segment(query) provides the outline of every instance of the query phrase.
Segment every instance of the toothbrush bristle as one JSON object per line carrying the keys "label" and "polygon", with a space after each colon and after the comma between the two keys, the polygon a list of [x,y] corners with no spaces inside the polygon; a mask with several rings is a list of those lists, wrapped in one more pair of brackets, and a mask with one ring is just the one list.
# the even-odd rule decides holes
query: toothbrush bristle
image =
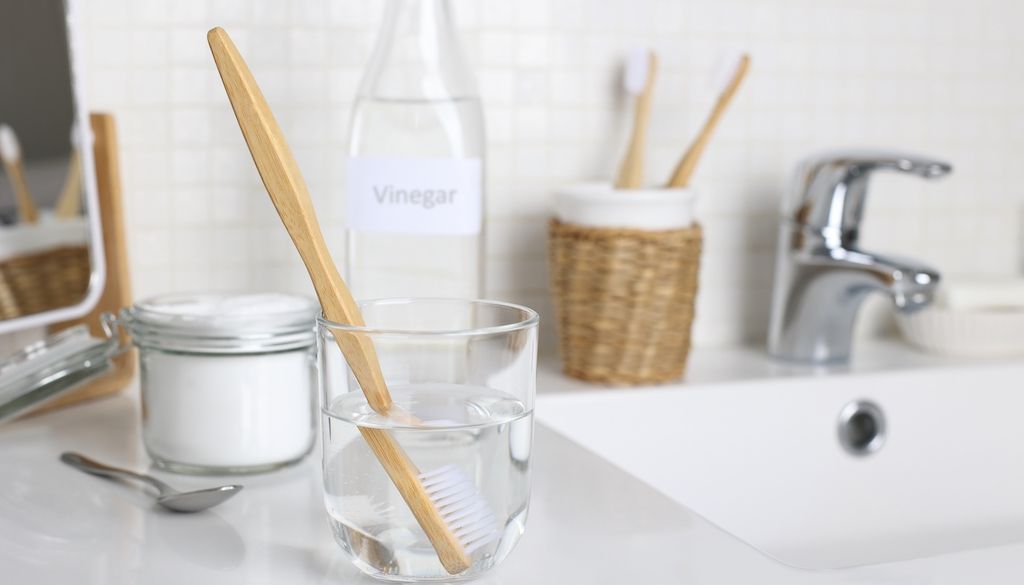
{"label": "toothbrush bristle", "polygon": [[20,158],[20,145],[16,134],[11,126],[4,124],[0,124],[0,159],[6,162],[11,163],[18,161]]}
{"label": "toothbrush bristle", "polygon": [[450,530],[454,533],[468,554],[496,540],[501,535],[501,527],[495,514],[471,481],[455,465],[447,465],[432,471],[420,474],[420,479],[430,498]]}
{"label": "toothbrush bristle", "polygon": [[646,84],[650,60],[649,51],[645,48],[639,47],[631,50],[627,58],[624,71],[623,82],[625,90],[630,94],[635,95],[642,92]]}

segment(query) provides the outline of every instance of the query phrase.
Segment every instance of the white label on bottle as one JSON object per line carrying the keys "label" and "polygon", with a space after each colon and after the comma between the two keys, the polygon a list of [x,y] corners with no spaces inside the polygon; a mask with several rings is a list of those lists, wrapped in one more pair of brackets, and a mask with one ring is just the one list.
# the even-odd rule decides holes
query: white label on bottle
{"label": "white label on bottle", "polygon": [[347,171],[347,224],[350,229],[365,231],[410,234],[476,234],[480,232],[482,212],[482,164],[480,158],[416,158],[354,157],[349,159]]}

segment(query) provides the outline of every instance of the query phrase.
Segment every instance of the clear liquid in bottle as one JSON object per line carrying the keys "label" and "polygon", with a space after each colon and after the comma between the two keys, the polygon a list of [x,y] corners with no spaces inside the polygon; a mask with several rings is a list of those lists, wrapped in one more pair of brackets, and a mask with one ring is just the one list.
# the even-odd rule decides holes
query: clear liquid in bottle
{"label": "clear liquid in bottle", "polygon": [[447,0],[388,0],[384,23],[356,100],[352,119],[347,172],[347,280],[356,298],[409,297],[479,298],[482,289],[484,124],[482,109],[473,78],[458,44]]}

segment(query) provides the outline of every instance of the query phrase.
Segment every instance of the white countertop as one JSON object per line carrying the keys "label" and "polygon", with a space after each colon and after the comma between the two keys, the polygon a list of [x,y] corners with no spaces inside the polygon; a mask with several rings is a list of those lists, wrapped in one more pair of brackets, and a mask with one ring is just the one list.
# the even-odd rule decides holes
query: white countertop
{"label": "white countertop", "polygon": [[[276,473],[240,478],[246,489],[236,498],[211,511],[191,516],[162,512],[138,489],[81,473],[57,461],[60,452],[73,449],[110,463],[144,470],[148,465],[139,437],[137,392],[133,389],[115,397],[5,425],[0,428],[0,570],[4,583],[80,584],[159,583],[279,584],[376,582],[360,575],[330,537],[321,498],[318,452],[294,467]],[[534,482],[530,516],[524,538],[506,562],[478,583],[688,583],[1020,583],[1020,575],[977,574],[977,566],[995,566],[1007,555],[1019,554],[1019,547],[997,547],[920,560],[833,571],[806,571],[785,566],[753,549],[609,463],[538,424],[534,460]],[[757,350],[708,350],[695,353],[687,380],[705,382],[766,375],[794,375],[792,370],[771,364]],[[885,344],[861,352],[852,369],[902,367],[916,359],[925,364],[934,359]],[[595,390],[594,386],[562,379],[547,362],[539,379],[541,392]],[[218,480],[155,473],[180,489],[212,485]]]}

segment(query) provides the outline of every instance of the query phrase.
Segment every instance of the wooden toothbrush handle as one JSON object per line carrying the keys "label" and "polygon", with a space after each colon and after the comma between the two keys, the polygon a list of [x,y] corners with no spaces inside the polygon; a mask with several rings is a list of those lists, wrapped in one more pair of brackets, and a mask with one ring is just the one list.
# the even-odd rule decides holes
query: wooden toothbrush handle
{"label": "wooden toothbrush handle", "polygon": [[743,55],[740,63],[729,84],[719,97],[712,111],[702,128],[682,159],[678,163],[667,185],[668,188],[681,188],[687,186],[706,147],[717,125],[737,91],[749,68],[749,59],[748,55]]}
{"label": "wooden toothbrush handle", "polygon": [[635,189],[643,186],[644,163],[647,128],[648,128],[657,66],[657,57],[652,53],[649,58],[645,85],[636,101],[633,130],[627,150],[614,183],[616,189]]}
{"label": "wooden toothbrush handle", "polygon": [[18,222],[33,224],[38,221],[38,212],[24,176],[23,165],[18,161],[4,164],[15,196],[19,215]]}
{"label": "wooden toothbrush handle", "polygon": [[636,189],[643,185],[644,162],[645,154],[646,134],[651,108],[652,94],[646,92],[637,97],[636,103],[633,130],[631,138],[614,184],[616,189]]}
{"label": "wooden toothbrush handle", "polygon": [[[227,33],[219,27],[208,32],[208,41],[225,89],[250,152],[267,191],[309,274],[326,318],[334,322],[357,326],[365,325],[358,307],[337,270],[323,237],[307,187],[296,162],[277,122],[248,67]],[[338,344],[372,408],[378,413],[385,414],[391,409],[392,400],[382,374],[372,341],[367,335],[334,330],[334,335]]]}
{"label": "wooden toothbrush handle", "polygon": [[[209,32],[208,40],[237,119],[264,184],[308,270],[327,318],[337,322],[359,325],[364,323],[357,306],[331,259],[318,224],[306,185],[280,129],[247,66],[225,31],[217,27]],[[451,574],[461,573],[470,567],[470,558],[431,500],[419,477],[419,471],[390,432],[384,429],[357,427],[433,545],[443,566]],[[334,332],[348,365],[353,371],[372,408],[383,415],[391,409],[391,398],[383,379],[372,342],[366,335]]]}
{"label": "wooden toothbrush handle", "polygon": [[80,215],[81,189],[81,163],[79,151],[76,146],[72,151],[69,159],[67,175],[59,197],[55,206],[54,213],[57,218],[72,218]]}

